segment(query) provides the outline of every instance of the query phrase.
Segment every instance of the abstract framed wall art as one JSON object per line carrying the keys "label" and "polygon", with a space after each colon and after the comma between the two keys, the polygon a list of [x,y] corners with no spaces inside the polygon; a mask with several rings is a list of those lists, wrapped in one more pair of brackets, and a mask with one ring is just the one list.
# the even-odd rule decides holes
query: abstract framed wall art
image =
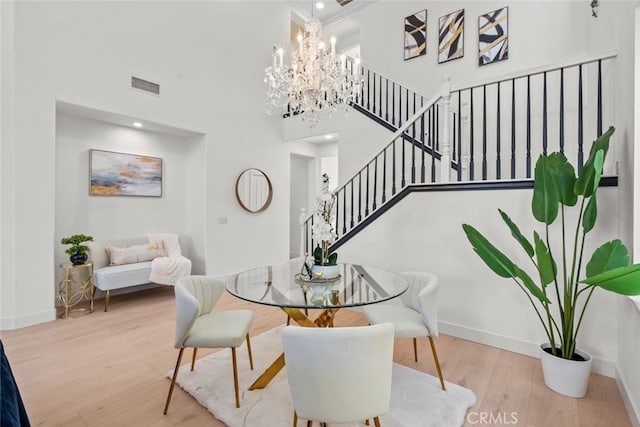
{"label": "abstract framed wall art", "polygon": [[478,24],[479,32],[479,66],[485,65],[496,62],[508,59],[508,7],[504,7],[480,16]]}
{"label": "abstract framed wall art", "polygon": [[438,60],[439,64],[453,59],[462,58],[464,53],[464,8],[439,18]]}
{"label": "abstract framed wall art", "polygon": [[105,196],[137,196],[162,197],[162,158],[148,156],[90,149],[90,195]]}
{"label": "abstract framed wall art", "polygon": [[426,54],[426,26],[427,10],[423,10],[405,18],[404,23],[404,59],[406,60],[421,56]]}

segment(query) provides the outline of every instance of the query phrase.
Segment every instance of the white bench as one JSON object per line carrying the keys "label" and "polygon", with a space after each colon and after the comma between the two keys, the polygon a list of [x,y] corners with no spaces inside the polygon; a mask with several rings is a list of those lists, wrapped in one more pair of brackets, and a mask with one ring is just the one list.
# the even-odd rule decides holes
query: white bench
{"label": "white bench", "polygon": [[149,245],[149,237],[134,237],[97,241],[90,241],[86,243],[89,248],[89,259],[93,264],[94,283],[97,288],[106,292],[105,303],[105,313],[108,309],[111,290],[147,284],[158,284],[158,282],[152,282],[149,278],[152,271],[152,261],[136,262],[118,265],[111,265],[107,253],[107,248],[111,247],[122,248],[127,248],[136,245]]}

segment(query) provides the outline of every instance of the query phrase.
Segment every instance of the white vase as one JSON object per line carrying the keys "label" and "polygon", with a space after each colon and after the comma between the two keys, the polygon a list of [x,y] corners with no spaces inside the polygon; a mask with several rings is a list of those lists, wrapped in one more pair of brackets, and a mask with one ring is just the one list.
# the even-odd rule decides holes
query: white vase
{"label": "white vase", "polygon": [[312,279],[333,279],[339,276],[339,265],[327,265],[323,266],[319,265],[313,265],[311,269],[312,273]]}
{"label": "white vase", "polygon": [[551,389],[559,393],[570,397],[581,398],[586,395],[591,368],[592,358],[589,354],[576,348],[575,353],[582,357],[585,361],[577,361],[566,359],[553,355],[544,350],[552,348],[548,342],[540,345],[541,353],[541,360],[544,379],[546,385]]}

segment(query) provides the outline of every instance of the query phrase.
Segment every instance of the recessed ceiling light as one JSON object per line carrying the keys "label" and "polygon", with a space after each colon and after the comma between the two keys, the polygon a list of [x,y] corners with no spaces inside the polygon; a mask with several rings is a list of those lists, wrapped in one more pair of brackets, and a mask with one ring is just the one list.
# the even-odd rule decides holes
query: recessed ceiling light
{"label": "recessed ceiling light", "polygon": [[319,1],[320,2],[316,2],[316,7],[318,10],[322,10],[324,7],[325,6],[323,2]]}
{"label": "recessed ceiling light", "polygon": [[329,140],[333,138],[333,135],[329,134],[327,134],[326,136],[325,134],[325,139]]}
{"label": "recessed ceiling light", "polygon": [[133,125],[134,127],[138,127],[139,128],[143,126],[142,123],[138,122],[134,122]]}

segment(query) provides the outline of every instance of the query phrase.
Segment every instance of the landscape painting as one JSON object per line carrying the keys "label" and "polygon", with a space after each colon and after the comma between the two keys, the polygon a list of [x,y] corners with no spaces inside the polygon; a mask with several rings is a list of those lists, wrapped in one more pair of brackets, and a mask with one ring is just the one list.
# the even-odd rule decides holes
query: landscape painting
{"label": "landscape painting", "polygon": [[90,149],[90,195],[105,196],[139,196],[162,197],[162,158],[92,149]]}

